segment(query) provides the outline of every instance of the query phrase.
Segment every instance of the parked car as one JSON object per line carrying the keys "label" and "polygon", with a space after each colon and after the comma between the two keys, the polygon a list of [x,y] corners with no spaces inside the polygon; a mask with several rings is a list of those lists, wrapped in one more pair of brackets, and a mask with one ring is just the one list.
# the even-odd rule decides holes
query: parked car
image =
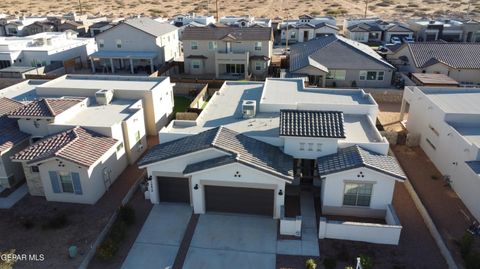
{"label": "parked car", "polygon": [[391,43],[396,44],[402,44],[402,42],[399,37],[395,36],[391,38]]}
{"label": "parked car", "polygon": [[409,37],[403,37],[403,42],[406,43],[413,43],[414,42],[413,38]]}

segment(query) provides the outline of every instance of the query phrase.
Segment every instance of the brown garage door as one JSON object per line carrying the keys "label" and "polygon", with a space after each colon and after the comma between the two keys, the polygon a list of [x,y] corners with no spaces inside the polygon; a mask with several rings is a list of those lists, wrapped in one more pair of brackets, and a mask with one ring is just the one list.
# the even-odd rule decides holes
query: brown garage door
{"label": "brown garage door", "polygon": [[163,177],[157,177],[159,189],[160,202],[169,202],[186,203],[190,203],[190,199],[189,186],[188,178]]}
{"label": "brown garage door", "polygon": [[205,196],[206,210],[209,211],[224,212],[248,214],[265,215],[272,216],[274,208],[274,190],[234,187],[212,186],[205,186]]}

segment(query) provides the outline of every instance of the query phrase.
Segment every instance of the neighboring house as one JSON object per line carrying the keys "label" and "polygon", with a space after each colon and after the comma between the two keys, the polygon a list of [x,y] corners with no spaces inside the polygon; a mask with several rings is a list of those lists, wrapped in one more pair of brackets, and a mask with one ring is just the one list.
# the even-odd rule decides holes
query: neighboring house
{"label": "neighboring house", "polygon": [[216,19],[212,16],[206,16],[198,15],[194,13],[189,13],[185,14],[178,14],[172,17],[172,24],[173,24],[178,27],[186,26],[192,23],[200,24],[201,25],[205,26],[207,25],[216,23]]}
{"label": "neighboring house", "polygon": [[403,95],[401,120],[403,120],[403,114],[408,113],[406,125],[407,129],[412,136],[419,136],[419,142],[421,147],[430,159],[444,176],[445,180],[449,183],[476,219],[480,221],[480,205],[478,201],[480,189],[480,89],[460,88],[454,88],[406,87]]}
{"label": "neighboring house", "polygon": [[12,156],[25,147],[29,145],[29,135],[21,131],[18,126],[17,122],[13,119],[8,118],[7,114],[23,107],[23,104],[17,101],[3,97],[0,100],[0,191],[4,189],[13,187],[24,178],[23,171],[21,165],[12,162],[10,158]]}
{"label": "neighboring house", "polygon": [[457,43],[435,42],[418,42],[405,44],[401,47],[391,54],[387,54],[387,59],[396,65],[401,71],[413,73],[433,73],[444,74],[459,82],[461,84],[480,84],[480,43]]}
{"label": "neighboring house", "polygon": [[408,21],[409,28],[414,29],[417,42],[418,41],[430,41],[443,40],[449,42],[480,42],[480,22],[473,20],[449,19],[437,19],[431,20],[427,19],[413,20]]}
{"label": "neighboring house", "polygon": [[294,20],[286,20],[279,24],[280,34],[280,40],[283,45],[287,42],[287,31],[288,33],[288,43],[293,44],[299,42],[305,42],[311,39],[328,34],[338,34],[339,29],[336,25],[336,18],[328,16],[324,17],[316,17],[308,15],[301,15],[298,19]]}
{"label": "neighboring house", "polygon": [[19,18],[13,19],[9,19],[5,20],[4,27],[6,36],[23,36],[28,35],[28,32],[24,29],[28,26],[36,22],[42,22],[47,21],[47,17],[21,17]]}
{"label": "neighboring house", "polygon": [[27,36],[34,35],[39,33],[48,32],[54,32],[56,31],[56,27],[54,23],[50,21],[46,20],[48,21],[38,21],[24,27],[24,35]]}
{"label": "neighboring house", "polygon": [[0,68],[8,67],[12,65],[17,66],[25,66],[36,67],[53,65],[56,68],[64,67],[68,70],[70,68],[76,68],[87,67],[88,56],[96,51],[95,41],[90,38],[78,38],[76,33],[68,31],[66,32],[47,32],[25,37],[0,37]]}
{"label": "neighboring house", "polygon": [[387,140],[381,136],[375,126],[378,108],[373,98],[362,90],[354,89],[329,89],[305,88],[303,79],[267,79],[264,83],[246,82],[226,82],[217,94],[213,95],[207,106],[195,121],[173,121],[159,133],[160,144],[152,148],[139,162],[140,168],[146,168],[149,176],[149,188],[147,194],[152,203],[167,202],[183,202],[191,205],[197,214],[215,211],[234,213],[258,214],[283,219],[282,208],[290,206],[284,196],[295,195],[299,188],[321,188],[320,204],[324,215],[351,216],[383,218],[392,211],[391,205],[395,183],[406,179],[395,158],[387,156],[389,146]]}
{"label": "neighboring house", "polygon": [[397,37],[401,40],[405,37],[413,38],[414,31],[410,29],[405,25],[398,22],[390,22],[384,21],[378,18],[364,18],[360,19],[345,19],[343,27],[344,27],[344,34],[347,38],[363,43],[390,43],[393,37]]}
{"label": "neighboring house", "polygon": [[256,78],[265,78],[268,73],[268,68],[271,61],[273,46],[273,40],[272,29],[268,27],[252,26],[254,27],[234,27],[217,24],[204,27],[186,27],[182,36],[185,62],[185,73],[191,75],[207,76],[219,78],[238,79],[246,79],[252,76]]}
{"label": "neighboring house", "polygon": [[289,72],[297,76],[308,76],[310,85],[315,85],[323,87],[327,86],[350,87],[390,87],[392,80],[392,75],[395,69],[392,65],[385,60],[368,46],[352,40],[336,35],[329,35],[311,40],[307,42],[292,45],[289,60]]}
{"label": "neighboring house", "polygon": [[270,27],[272,26],[272,20],[268,18],[261,18],[263,17],[258,18],[251,16],[224,16],[219,19],[219,23],[222,24],[230,26],[245,27],[257,26]]}
{"label": "neighboring house", "polygon": [[97,22],[91,25],[90,24],[89,30],[90,36],[93,37],[115,26],[115,24],[111,22],[107,21],[100,21],[102,22]]}
{"label": "neighboring house", "polygon": [[87,27],[82,23],[74,21],[66,20],[58,25],[57,28],[59,32],[63,32],[68,30],[76,32],[81,36],[86,36]]}
{"label": "neighboring house", "polygon": [[178,28],[168,23],[161,23],[145,17],[126,20],[107,30],[96,35],[95,39],[98,45],[98,51],[90,56],[93,72],[109,72],[114,73],[121,70],[131,73],[143,70],[152,73],[165,63],[171,61],[176,57],[180,56],[180,45],[178,37]]}

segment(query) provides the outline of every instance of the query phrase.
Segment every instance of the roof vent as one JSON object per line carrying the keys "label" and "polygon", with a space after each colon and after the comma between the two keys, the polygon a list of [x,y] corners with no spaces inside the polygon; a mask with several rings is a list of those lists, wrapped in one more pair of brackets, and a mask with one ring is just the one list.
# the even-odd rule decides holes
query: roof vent
{"label": "roof vent", "polygon": [[95,96],[97,104],[102,105],[107,105],[112,101],[113,97],[113,90],[102,89],[102,90],[97,91],[95,94]]}
{"label": "roof vent", "polygon": [[256,114],[256,101],[254,100],[244,100],[242,104],[242,117],[245,118],[254,118]]}

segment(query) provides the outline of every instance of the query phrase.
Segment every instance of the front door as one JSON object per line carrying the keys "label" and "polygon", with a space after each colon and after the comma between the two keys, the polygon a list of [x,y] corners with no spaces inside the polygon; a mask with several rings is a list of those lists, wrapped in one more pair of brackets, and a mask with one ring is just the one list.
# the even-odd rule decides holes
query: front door
{"label": "front door", "polygon": [[308,31],[304,31],[303,34],[303,38],[304,42],[309,40],[309,32]]}

